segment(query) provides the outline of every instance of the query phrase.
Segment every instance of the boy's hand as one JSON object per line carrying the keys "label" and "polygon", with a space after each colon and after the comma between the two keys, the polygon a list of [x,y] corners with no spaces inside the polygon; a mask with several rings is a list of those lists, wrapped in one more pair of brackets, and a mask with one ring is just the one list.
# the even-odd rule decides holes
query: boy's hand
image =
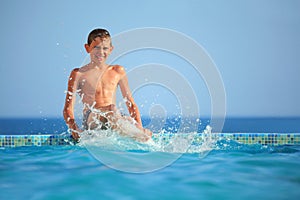
{"label": "boy's hand", "polygon": [[152,135],[152,132],[148,129],[142,128],[143,134],[139,135],[136,139],[138,141],[142,142],[146,142],[151,139]]}
{"label": "boy's hand", "polygon": [[72,131],[72,136],[75,141],[79,141],[80,136],[79,135],[77,132]]}
{"label": "boy's hand", "polygon": [[150,138],[151,138],[153,133],[151,133],[153,132],[148,129],[145,129],[144,127],[144,133]]}

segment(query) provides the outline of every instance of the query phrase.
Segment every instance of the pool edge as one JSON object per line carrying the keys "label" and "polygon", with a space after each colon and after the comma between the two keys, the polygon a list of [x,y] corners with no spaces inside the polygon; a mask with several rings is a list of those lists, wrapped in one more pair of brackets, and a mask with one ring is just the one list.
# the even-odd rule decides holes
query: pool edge
{"label": "pool edge", "polygon": [[[300,133],[215,133],[209,134],[197,133],[193,135],[194,139],[194,144],[200,144],[205,138],[210,137],[219,140],[225,139],[226,140],[231,140],[239,143],[251,145],[256,144],[272,146],[291,145],[300,145]],[[74,141],[70,135],[65,133],[66,134],[49,134],[27,135],[0,135],[0,147],[10,147],[33,146],[61,146],[70,145],[74,144]],[[176,134],[172,133],[172,134],[165,133],[163,134],[153,134],[153,140],[156,140],[163,137],[163,140],[168,140]]]}

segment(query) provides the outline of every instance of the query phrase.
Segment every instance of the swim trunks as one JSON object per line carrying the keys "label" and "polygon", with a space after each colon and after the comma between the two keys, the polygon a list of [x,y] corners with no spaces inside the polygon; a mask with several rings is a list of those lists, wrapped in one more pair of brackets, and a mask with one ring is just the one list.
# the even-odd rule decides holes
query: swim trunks
{"label": "swim trunks", "polygon": [[[97,107],[99,108],[93,110],[93,111],[89,109],[84,112],[83,116],[83,120],[82,125],[83,123],[83,128],[86,130],[94,129],[100,127],[101,130],[105,130],[109,128],[110,128],[109,121],[108,117],[109,118],[110,118],[115,114],[117,110],[115,105],[113,104],[109,104],[111,105],[101,107]],[[96,123],[95,123],[89,119],[91,113],[95,115],[97,119],[97,126],[95,126]],[[92,128],[91,125],[93,122],[94,126]]]}

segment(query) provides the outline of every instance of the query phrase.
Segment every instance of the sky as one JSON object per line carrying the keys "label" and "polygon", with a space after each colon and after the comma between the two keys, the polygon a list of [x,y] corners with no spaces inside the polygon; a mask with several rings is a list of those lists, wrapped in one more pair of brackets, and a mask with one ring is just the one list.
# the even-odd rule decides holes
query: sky
{"label": "sky", "polygon": [[[88,55],[84,49],[88,33],[95,28],[104,28],[110,31],[113,38],[127,31],[152,27],[173,31],[181,34],[189,38],[203,48],[215,65],[223,83],[226,100],[226,116],[237,117],[291,117],[300,116],[300,1],[292,0],[283,1],[279,0],[230,0],[226,1],[216,0],[209,1],[193,0],[129,0],[125,1],[119,0],[102,1],[32,0],[21,1],[13,0],[3,0],[0,7],[1,45],[0,79],[1,89],[0,117],[61,117],[63,109],[68,76],[73,68],[81,66]],[[144,49],[139,51],[135,51],[121,57],[116,62],[124,66],[128,72],[139,66],[152,64],[161,69],[165,66],[178,72],[193,90],[196,96],[201,115],[211,115],[213,91],[210,91],[205,78],[197,75],[189,62],[171,53],[155,49]],[[133,93],[143,115],[164,110],[168,112],[180,112],[178,100],[172,88],[168,90],[159,84],[153,84],[146,87],[141,87]],[[157,73],[157,77],[169,79],[169,74]],[[122,41],[116,43],[122,46]],[[178,48],[175,41],[174,46]]]}

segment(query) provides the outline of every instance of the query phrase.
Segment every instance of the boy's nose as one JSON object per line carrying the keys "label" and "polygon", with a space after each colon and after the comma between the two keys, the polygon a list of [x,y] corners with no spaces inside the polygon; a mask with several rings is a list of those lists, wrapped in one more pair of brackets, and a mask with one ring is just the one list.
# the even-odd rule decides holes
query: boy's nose
{"label": "boy's nose", "polygon": [[102,56],[104,54],[104,50],[102,49],[100,49],[99,52]]}

